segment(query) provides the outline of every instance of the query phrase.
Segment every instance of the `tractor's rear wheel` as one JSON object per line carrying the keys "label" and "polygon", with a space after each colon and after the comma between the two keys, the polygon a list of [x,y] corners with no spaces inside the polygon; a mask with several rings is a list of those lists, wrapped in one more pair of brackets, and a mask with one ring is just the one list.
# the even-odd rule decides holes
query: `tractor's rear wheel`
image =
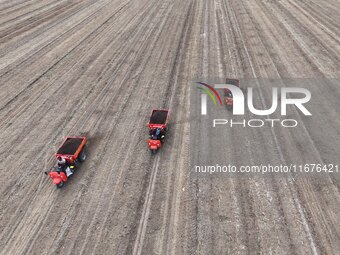
{"label": "tractor's rear wheel", "polygon": [[86,152],[84,147],[83,149],[80,153],[78,157],[79,162],[84,162],[86,159]]}

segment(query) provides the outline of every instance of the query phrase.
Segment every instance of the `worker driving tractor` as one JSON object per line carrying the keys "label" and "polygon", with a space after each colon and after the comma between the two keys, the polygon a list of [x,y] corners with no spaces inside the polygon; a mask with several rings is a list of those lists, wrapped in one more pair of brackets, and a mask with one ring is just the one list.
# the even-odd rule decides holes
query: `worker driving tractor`
{"label": "worker driving tractor", "polygon": [[155,129],[150,130],[150,138],[154,140],[161,140],[162,144],[164,141],[165,135],[165,131],[163,129],[159,128],[155,128]]}
{"label": "worker driving tractor", "polygon": [[73,171],[74,166],[68,162],[65,158],[58,156],[57,159],[57,168],[59,172],[64,172],[67,176],[71,176],[69,175],[73,174],[73,173],[72,169]]}

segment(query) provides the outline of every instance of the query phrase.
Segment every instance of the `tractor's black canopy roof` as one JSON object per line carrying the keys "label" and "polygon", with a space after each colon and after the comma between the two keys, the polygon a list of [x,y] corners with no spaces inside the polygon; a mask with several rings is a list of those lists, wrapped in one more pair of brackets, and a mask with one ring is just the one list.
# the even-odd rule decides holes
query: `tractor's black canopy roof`
{"label": "tractor's black canopy roof", "polygon": [[168,113],[168,111],[164,110],[154,110],[152,113],[152,115],[150,119],[150,123],[153,124],[165,124],[166,122],[167,117]]}
{"label": "tractor's black canopy roof", "polygon": [[75,153],[79,147],[83,140],[82,138],[68,138],[59,149],[57,152],[57,154],[64,154],[71,155],[75,154]]}

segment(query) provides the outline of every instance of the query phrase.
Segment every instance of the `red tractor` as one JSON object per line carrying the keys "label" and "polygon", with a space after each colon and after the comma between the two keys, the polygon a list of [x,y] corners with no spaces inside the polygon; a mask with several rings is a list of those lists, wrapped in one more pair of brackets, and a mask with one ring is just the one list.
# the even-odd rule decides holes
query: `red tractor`
{"label": "red tractor", "polygon": [[[232,93],[229,89],[225,88],[224,91],[224,102],[228,110],[231,110],[233,107],[233,97]],[[233,85],[239,87],[240,87],[240,83],[238,79],[231,79],[227,78],[226,80],[226,84]]]}
{"label": "red tractor", "polygon": [[57,166],[51,168],[50,172],[45,172],[45,174],[50,176],[57,188],[61,188],[68,179],[73,174],[79,163],[85,161],[86,157],[85,146],[87,141],[87,137],[66,137],[66,138],[58,150],[56,154],[56,158],[65,163],[62,165],[58,164]]}
{"label": "red tractor", "polygon": [[158,109],[152,111],[148,125],[149,129],[149,134],[148,145],[152,153],[155,154],[165,141],[165,136],[168,129],[167,125],[169,113],[169,110],[162,109]]}

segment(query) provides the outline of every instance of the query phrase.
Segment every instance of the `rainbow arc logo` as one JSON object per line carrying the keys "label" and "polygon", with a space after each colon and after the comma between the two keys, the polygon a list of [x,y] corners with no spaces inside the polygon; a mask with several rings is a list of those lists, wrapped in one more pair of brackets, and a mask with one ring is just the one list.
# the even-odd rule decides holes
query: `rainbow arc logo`
{"label": "rainbow arc logo", "polygon": [[202,115],[206,115],[207,113],[207,96],[208,94],[216,107],[217,105],[217,99],[221,106],[223,105],[222,100],[219,94],[214,87],[208,84],[201,82],[195,82],[198,84],[203,86],[205,87],[198,87],[199,90],[203,92],[201,95],[201,105],[202,105],[201,109],[201,113]]}

